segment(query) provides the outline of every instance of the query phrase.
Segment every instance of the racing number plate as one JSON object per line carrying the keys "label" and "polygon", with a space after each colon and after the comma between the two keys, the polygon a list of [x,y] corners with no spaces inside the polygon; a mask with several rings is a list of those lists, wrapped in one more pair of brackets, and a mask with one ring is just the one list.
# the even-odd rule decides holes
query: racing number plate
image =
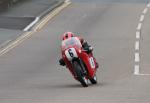
{"label": "racing number plate", "polygon": [[66,50],[65,53],[66,56],[69,61],[71,61],[74,57],[78,57],[78,56],[75,49],[74,48],[70,48]]}
{"label": "racing number plate", "polygon": [[90,57],[89,61],[90,61],[91,68],[95,68],[95,63],[93,57]]}

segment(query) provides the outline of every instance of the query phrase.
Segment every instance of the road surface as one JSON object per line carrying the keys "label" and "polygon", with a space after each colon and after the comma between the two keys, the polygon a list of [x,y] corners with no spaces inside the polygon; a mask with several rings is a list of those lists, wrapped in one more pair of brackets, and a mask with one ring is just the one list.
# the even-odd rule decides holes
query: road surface
{"label": "road surface", "polygon": [[[69,103],[148,103],[150,100],[150,82],[150,76],[146,75],[134,75],[134,66],[135,64],[134,59],[135,47],[134,49],[136,28],[138,24],[141,13],[145,7],[149,0],[121,0],[115,0],[111,1],[97,0],[74,0],[72,5],[63,10],[61,13],[51,20],[48,23],[44,28],[7,53],[0,57],[0,103]],[[60,57],[60,43],[61,35],[66,31],[71,31],[79,34],[87,40],[94,48],[94,53],[97,60],[100,64],[100,67],[97,73],[98,79],[98,85],[91,85],[87,88],[83,88],[78,82],[74,80],[68,70],[63,67],[59,66],[58,61]],[[142,32],[141,47],[141,51],[142,60],[140,63],[141,69],[141,73],[149,74],[150,71],[148,67],[150,59],[149,54],[150,49],[148,44],[149,42],[149,20],[150,12],[148,12],[145,19]]]}

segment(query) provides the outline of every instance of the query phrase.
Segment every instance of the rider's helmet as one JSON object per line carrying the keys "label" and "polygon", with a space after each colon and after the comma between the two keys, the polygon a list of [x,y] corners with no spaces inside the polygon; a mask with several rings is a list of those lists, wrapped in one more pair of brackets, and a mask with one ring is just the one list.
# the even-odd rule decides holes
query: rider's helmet
{"label": "rider's helmet", "polygon": [[69,38],[74,37],[74,34],[71,32],[67,32],[63,34],[63,38],[61,39],[65,40]]}

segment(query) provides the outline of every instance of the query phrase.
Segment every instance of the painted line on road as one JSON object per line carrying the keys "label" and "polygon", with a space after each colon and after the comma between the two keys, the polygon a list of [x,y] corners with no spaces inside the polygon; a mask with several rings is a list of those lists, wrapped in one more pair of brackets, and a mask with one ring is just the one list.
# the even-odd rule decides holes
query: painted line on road
{"label": "painted line on road", "polygon": [[37,23],[40,19],[39,17],[36,17],[34,21],[30,23],[27,27],[23,29],[23,31],[27,31]]}
{"label": "painted line on road", "polygon": [[6,41],[0,45],[0,47],[2,47],[6,45],[7,44],[13,40],[8,40]]}
{"label": "painted line on road", "polygon": [[140,45],[139,41],[136,41],[135,44],[135,50],[138,51],[139,51],[140,47]]}
{"label": "painted line on road", "polygon": [[140,37],[140,31],[136,31],[136,39],[140,39],[141,35]]}
{"label": "painted line on road", "polygon": [[65,0],[65,3],[70,3],[70,0]]}
{"label": "painted line on road", "polygon": [[150,3],[148,3],[147,6],[148,9],[150,7]]}
{"label": "painted line on road", "polygon": [[141,15],[140,20],[140,22],[143,22],[144,20],[145,15]]}
{"label": "painted line on road", "polygon": [[136,29],[136,34],[135,47],[135,51],[134,56],[135,54],[134,58],[135,56],[134,61],[135,62],[134,69],[134,75],[150,75],[150,74],[140,74],[140,48],[141,34],[143,22],[145,18],[146,13],[147,15],[148,9],[150,6],[150,1],[146,6],[142,12],[142,14],[140,16],[139,22]]}
{"label": "painted line on road", "polygon": [[0,51],[0,56],[4,55],[6,53],[15,47],[27,38],[32,34],[32,32],[28,32],[24,34],[18,38],[13,42],[1,50]]}
{"label": "painted line on road", "polygon": [[134,70],[134,75],[139,75],[139,65],[135,65]]}
{"label": "painted line on road", "polygon": [[37,23],[37,27],[36,25],[34,29],[33,27],[34,31],[36,31],[41,30],[48,22],[50,20],[55,16],[66,7],[72,3],[68,0],[67,0],[64,5],[60,6],[62,7],[56,8],[58,9],[54,11],[56,12],[52,12],[51,15],[52,16],[47,16],[43,19],[45,20],[43,21],[38,24]]}
{"label": "painted line on road", "polygon": [[142,24],[143,23],[139,23],[137,27],[137,30],[141,30]]}
{"label": "painted line on road", "polygon": [[138,63],[140,62],[140,55],[138,51],[136,54],[135,52],[135,62]]}
{"label": "painted line on road", "polygon": [[143,11],[142,13],[145,15],[147,13],[148,9],[147,6]]}
{"label": "painted line on road", "polygon": [[[17,46],[25,40],[27,39],[37,32],[37,29],[36,29],[32,31],[29,31],[23,34],[14,41],[11,42],[13,43],[11,43],[5,47],[0,49],[0,56],[4,55],[5,54],[11,50],[15,47]],[[36,27],[34,28],[39,27],[41,28],[39,29],[43,28],[44,24],[45,23],[46,23],[54,17],[59,13],[61,12],[59,11],[61,11],[65,8],[71,4],[71,2],[69,1],[65,1],[67,2],[63,2],[65,3],[55,9],[49,13],[46,17],[50,19],[46,20],[48,19],[44,18],[41,20],[42,26],[40,23],[34,26]]]}
{"label": "painted line on road", "polygon": [[150,74],[146,74],[138,73],[140,74],[136,74],[134,75],[141,76],[150,76]]}

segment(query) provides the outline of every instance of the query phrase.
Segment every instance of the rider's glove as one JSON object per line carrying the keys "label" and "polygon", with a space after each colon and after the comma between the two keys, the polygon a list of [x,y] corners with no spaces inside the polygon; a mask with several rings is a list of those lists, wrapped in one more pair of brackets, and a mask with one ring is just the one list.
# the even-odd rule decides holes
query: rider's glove
{"label": "rider's glove", "polygon": [[89,46],[89,51],[92,52],[93,51],[93,47],[91,46]]}
{"label": "rider's glove", "polygon": [[91,53],[93,51],[93,47],[91,46],[86,42],[84,42],[83,45],[84,50],[88,51],[87,52],[87,53]]}
{"label": "rider's glove", "polygon": [[87,48],[86,47],[87,53],[91,53],[93,51],[93,47],[91,46],[89,46]]}

